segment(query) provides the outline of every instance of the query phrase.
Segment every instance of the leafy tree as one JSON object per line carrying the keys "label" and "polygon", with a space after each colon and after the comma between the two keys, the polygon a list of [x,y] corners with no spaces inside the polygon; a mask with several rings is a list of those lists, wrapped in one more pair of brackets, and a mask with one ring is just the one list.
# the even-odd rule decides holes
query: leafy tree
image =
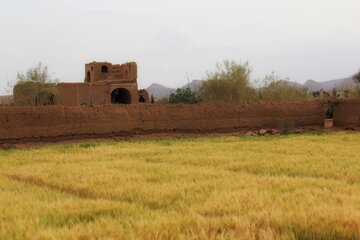
{"label": "leafy tree", "polygon": [[175,104],[180,103],[191,104],[195,104],[199,102],[200,102],[200,98],[198,97],[196,93],[189,88],[185,88],[185,89],[178,88],[175,93],[171,93],[169,99],[169,103]]}
{"label": "leafy tree", "polygon": [[21,72],[17,73],[17,77],[15,81],[14,92],[14,96],[16,96],[16,99],[26,97],[27,100],[29,98],[25,96],[31,96],[35,99],[29,100],[24,101],[26,102],[21,101],[16,104],[23,105],[53,105],[57,102],[56,97],[56,83],[58,80],[53,78],[48,72],[48,68],[40,62],[37,66],[28,69],[25,73]]}
{"label": "leafy tree", "polygon": [[360,69],[353,77],[354,80],[358,83],[360,83]]}
{"label": "leafy tree", "polygon": [[353,91],[353,95],[359,97],[360,95],[360,68],[359,71],[355,74],[353,75],[353,79],[357,84],[355,85],[357,85]]}
{"label": "leafy tree", "polygon": [[[263,80],[263,86],[259,90],[261,93],[261,100],[270,101],[294,101],[307,99],[309,96],[307,88],[300,88],[294,85],[289,84],[288,79],[286,81],[280,80],[280,78],[273,73],[271,75],[267,75]],[[317,96],[317,92],[312,95]]]}
{"label": "leafy tree", "polygon": [[207,73],[207,76],[200,90],[200,94],[203,101],[208,102],[243,102],[257,98],[255,90],[250,83],[250,77],[251,69],[246,61],[245,63],[225,60],[221,64],[217,64],[217,71],[209,73]]}
{"label": "leafy tree", "polygon": [[49,73],[48,72],[48,67],[40,62],[39,62],[37,66],[30,68],[29,68],[25,74],[22,72],[17,73],[17,76],[16,83],[34,82],[39,83],[53,83],[58,82],[58,79],[53,79]]}

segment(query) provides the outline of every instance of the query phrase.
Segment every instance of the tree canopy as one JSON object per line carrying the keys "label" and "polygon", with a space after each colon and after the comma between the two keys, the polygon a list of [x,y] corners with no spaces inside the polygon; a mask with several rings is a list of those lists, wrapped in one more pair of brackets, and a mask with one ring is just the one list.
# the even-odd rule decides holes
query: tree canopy
{"label": "tree canopy", "polygon": [[358,83],[360,83],[360,68],[359,70],[353,77],[354,80]]}
{"label": "tree canopy", "polygon": [[255,93],[255,89],[251,86],[250,81],[250,77],[251,69],[248,63],[246,61],[245,63],[226,60],[222,61],[224,62],[217,64],[217,71],[209,73],[207,73],[207,76],[200,90],[200,94],[202,99],[207,102],[242,102],[254,99]]}
{"label": "tree canopy", "polygon": [[48,72],[48,67],[40,62],[39,62],[37,66],[29,68],[26,72],[26,73],[21,72],[17,73],[16,83],[34,82],[37,83],[51,83],[58,82],[58,80],[57,79],[53,79],[49,73]]}
{"label": "tree canopy", "polygon": [[260,100],[271,101],[290,101],[303,100],[309,97],[308,91],[306,88],[293,85],[289,82],[289,79],[284,80],[280,80],[280,78],[273,73],[266,76],[263,80],[262,86],[259,90],[259,96]]}
{"label": "tree canopy", "polygon": [[29,68],[25,73],[21,72],[17,73],[17,75],[13,89],[14,95],[27,96],[34,96],[34,99],[21,101],[16,104],[21,105],[53,105],[57,103],[57,96],[56,85],[57,79],[53,79],[48,72],[48,68],[40,62],[37,66]]}
{"label": "tree canopy", "polygon": [[193,104],[200,102],[200,100],[196,92],[193,91],[189,88],[181,89],[183,88],[178,88],[175,93],[171,93],[169,99],[169,103],[176,104],[176,103]]}

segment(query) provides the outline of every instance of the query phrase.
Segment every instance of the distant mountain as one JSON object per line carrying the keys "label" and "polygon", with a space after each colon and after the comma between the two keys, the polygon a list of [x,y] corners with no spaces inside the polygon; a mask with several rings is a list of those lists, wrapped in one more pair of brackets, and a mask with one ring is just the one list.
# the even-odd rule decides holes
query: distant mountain
{"label": "distant mountain", "polygon": [[177,90],[173,88],[169,88],[162,85],[161,84],[153,83],[147,88],[146,89],[151,97],[152,94],[155,98],[161,98],[169,96],[172,93],[176,91]]}
{"label": "distant mountain", "polygon": [[306,87],[310,92],[321,90],[321,89],[325,91],[332,91],[332,89],[351,89],[355,87],[356,85],[355,81],[351,78],[353,77],[350,77],[346,78],[331,80],[320,82],[313,80],[307,80],[303,85],[296,82],[292,82],[285,80],[280,80],[280,81],[290,85],[295,86],[301,88]]}
{"label": "distant mountain", "polygon": [[286,84],[289,86],[294,86],[298,88],[303,88],[305,87],[301,84],[296,82],[292,82],[287,80],[279,80],[279,82]]}
{"label": "distant mountain", "polygon": [[[176,91],[176,89],[175,88],[171,88],[161,85],[162,84],[153,83],[147,88],[146,89],[151,97],[152,94],[155,98],[160,98],[167,97],[172,93]],[[202,86],[203,80],[194,80],[189,83],[184,85],[185,86],[179,87],[184,89],[186,88],[189,88],[194,91],[198,91],[201,86]]]}
{"label": "distant mountain", "polygon": [[181,87],[181,88],[185,89],[183,88],[189,88],[193,91],[198,91],[202,85],[203,84],[203,80],[193,80],[193,81]]}
{"label": "distant mountain", "polygon": [[335,88],[336,89],[350,89],[355,87],[356,85],[355,81],[351,78],[353,77],[347,77],[349,78],[345,78],[332,80],[322,82],[318,82],[313,80],[307,80],[304,85],[306,87],[311,91],[317,91],[322,89],[325,91],[330,91]]}
{"label": "distant mountain", "polygon": [[350,77],[342,79],[342,83],[337,86],[338,89],[350,89],[356,87],[356,83],[353,78],[354,77]]}
{"label": "distant mountain", "polygon": [[323,84],[320,82],[318,82],[310,79],[306,81],[303,86],[305,86],[310,91],[316,91],[322,89],[326,90],[324,88],[326,84],[325,83]]}
{"label": "distant mountain", "polygon": [[[308,80],[303,84],[286,80],[281,80],[279,81],[294,87],[302,88],[306,87],[310,92],[317,91],[322,89],[325,91],[331,91],[333,88],[338,89],[349,89],[353,88],[357,85],[351,76],[346,78],[338,79],[320,82],[312,80]],[[169,95],[177,90],[174,88],[169,88],[159,84],[154,83],[149,86],[146,90],[152,95],[156,98],[160,98],[169,96]],[[181,88],[185,88],[189,87],[192,91],[198,91],[203,84],[203,80],[193,80],[193,81],[181,87]]]}

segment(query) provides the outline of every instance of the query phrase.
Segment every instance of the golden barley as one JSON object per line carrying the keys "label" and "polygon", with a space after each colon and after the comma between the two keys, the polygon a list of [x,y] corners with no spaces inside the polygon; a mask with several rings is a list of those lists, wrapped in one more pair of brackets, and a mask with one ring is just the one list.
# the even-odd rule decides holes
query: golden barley
{"label": "golden barley", "polygon": [[141,141],[69,144],[24,150],[10,150],[0,152],[0,239],[360,239],[360,133],[330,133],[332,134],[294,135],[282,137],[227,137],[191,139]]}

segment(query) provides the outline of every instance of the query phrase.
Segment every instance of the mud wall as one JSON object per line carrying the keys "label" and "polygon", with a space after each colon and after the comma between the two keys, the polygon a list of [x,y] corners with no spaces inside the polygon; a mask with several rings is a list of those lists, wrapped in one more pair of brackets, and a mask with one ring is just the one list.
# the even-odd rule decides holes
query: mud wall
{"label": "mud wall", "polygon": [[32,106],[36,105],[35,99],[41,92],[45,91],[56,96],[56,104],[71,106],[111,104],[111,95],[112,91],[118,88],[123,88],[127,90],[131,93],[131,103],[138,103],[139,99],[138,89],[136,83],[123,83],[115,82],[109,83],[105,82],[101,82],[93,84],[83,83],[69,83],[47,84],[43,84],[28,82],[29,83],[19,84],[14,87],[14,104],[20,106]]}
{"label": "mud wall", "polygon": [[334,113],[334,125],[338,127],[360,127],[360,100],[342,100],[336,102]]}
{"label": "mud wall", "polygon": [[293,119],[297,126],[319,126],[323,125],[324,116],[323,103],[316,101],[285,103],[256,103],[240,105],[224,104],[174,105],[158,105],[148,104],[126,105],[108,105],[88,107],[72,106],[15,107],[0,107],[0,142],[19,141],[26,139],[41,139],[61,137],[75,138],[79,136],[88,136],[151,132],[203,132],[241,130],[279,127],[280,121],[284,119]]}

